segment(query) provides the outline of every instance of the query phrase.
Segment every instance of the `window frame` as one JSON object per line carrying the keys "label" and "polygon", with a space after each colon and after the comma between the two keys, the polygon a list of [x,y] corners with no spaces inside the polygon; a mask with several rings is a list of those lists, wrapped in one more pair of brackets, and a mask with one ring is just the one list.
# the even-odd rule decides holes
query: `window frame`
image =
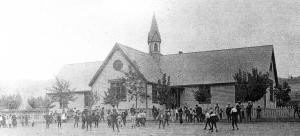
{"label": "window frame", "polygon": [[[152,84],[152,103],[158,103],[158,85],[154,84]],[[154,94],[155,94],[155,95],[154,96]]]}
{"label": "window frame", "polygon": [[127,101],[127,91],[124,85],[124,83],[125,81],[121,79],[116,79],[114,80],[109,80],[110,88],[112,91],[117,91],[116,94],[121,98],[117,98],[121,101]]}

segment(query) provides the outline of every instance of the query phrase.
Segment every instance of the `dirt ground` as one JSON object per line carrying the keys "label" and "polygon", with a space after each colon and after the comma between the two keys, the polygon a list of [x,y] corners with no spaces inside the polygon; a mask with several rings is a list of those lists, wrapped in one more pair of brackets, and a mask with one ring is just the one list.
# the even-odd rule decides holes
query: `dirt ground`
{"label": "dirt ground", "polygon": [[180,125],[177,123],[172,123],[164,129],[159,129],[158,124],[154,123],[150,123],[146,124],[146,127],[137,128],[133,129],[128,126],[120,128],[120,132],[113,132],[112,128],[108,128],[106,124],[102,123],[99,124],[99,128],[92,128],[92,130],[88,130],[79,128],[73,128],[73,123],[63,123],[61,128],[57,128],[56,124],[51,124],[50,128],[48,129],[45,128],[45,124],[38,124],[34,127],[22,127],[18,126],[17,128],[0,128],[0,135],[3,136],[101,136],[105,135],[109,136],[113,135],[132,136],[182,136],[186,135],[191,136],[216,136],[214,135],[226,136],[261,135],[273,136],[298,135],[300,134],[300,122],[263,122],[247,123],[239,124],[239,130],[233,131],[229,123],[221,122],[223,123],[218,123],[218,132],[210,132],[207,130],[203,130],[204,127],[204,123],[188,124]]}

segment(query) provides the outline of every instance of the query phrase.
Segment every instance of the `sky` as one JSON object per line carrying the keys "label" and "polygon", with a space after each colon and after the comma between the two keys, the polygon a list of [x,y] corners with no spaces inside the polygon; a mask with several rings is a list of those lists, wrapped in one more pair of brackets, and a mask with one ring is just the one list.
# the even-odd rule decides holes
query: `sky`
{"label": "sky", "polygon": [[300,77],[300,0],[187,0],[74,0],[9,0],[0,2],[0,80],[32,79],[37,80],[51,79],[56,75],[61,67],[65,64],[104,60],[116,42],[126,45],[148,53],[147,37],[150,27],[153,14],[155,14],[162,40],[161,49],[163,54],[173,54],[179,51],[188,52],[266,45],[274,45],[278,74],[281,78],[291,75]]}

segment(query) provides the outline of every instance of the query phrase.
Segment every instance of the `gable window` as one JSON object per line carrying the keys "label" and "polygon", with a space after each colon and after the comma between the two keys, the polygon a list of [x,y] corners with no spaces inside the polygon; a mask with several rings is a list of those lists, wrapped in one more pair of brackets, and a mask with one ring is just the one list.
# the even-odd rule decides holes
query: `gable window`
{"label": "gable window", "polygon": [[122,80],[111,80],[109,81],[110,83],[110,87],[111,91],[115,92],[115,95],[116,93],[118,99],[122,101],[126,101],[126,89],[123,83],[125,82]]}
{"label": "gable window", "polygon": [[158,91],[157,85],[154,85],[153,83],[152,88],[152,102],[154,103],[158,103],[158,93],[157,95]]}
{"label": "gable window", "polygon": [[158,51],[158,46],[156,42],[154,45],[154,51]]}

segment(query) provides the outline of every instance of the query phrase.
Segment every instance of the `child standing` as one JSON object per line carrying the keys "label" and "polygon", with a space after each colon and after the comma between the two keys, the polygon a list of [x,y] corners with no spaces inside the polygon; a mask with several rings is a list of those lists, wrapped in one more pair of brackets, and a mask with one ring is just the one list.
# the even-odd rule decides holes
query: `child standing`
{"label": "child standing", "polygon": [[159,129],[162,124],[163,128],[165,127],[164,118],[165,120],[165,115],[161,110],[158,115],[159,127]]}
{"label": "child standing", "polygon": [[137,115],[136,114],[132,112],[131,115],[131,127],[134,128],[136,127],[136,119]]}
{"label": "child standing", "polygon": [[239,129],[237,125],[238,117],[239,114],[237,109],[239,106],[238,104],[237,106],[232,108],[231,110],[232,124],[233,130],[236,128],[233,126],[236,126],[237,131]]}

